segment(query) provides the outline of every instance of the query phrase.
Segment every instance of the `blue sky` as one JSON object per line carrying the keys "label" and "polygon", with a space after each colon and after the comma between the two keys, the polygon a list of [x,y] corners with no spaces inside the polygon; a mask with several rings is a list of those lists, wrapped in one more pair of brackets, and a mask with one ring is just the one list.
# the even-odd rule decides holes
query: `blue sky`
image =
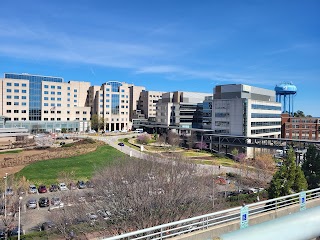
{"label": "blue sky", "polygon": [[94,86],[110,80],[116,80],[144,86],[149,90],[172,91],[176,90],[210,92],[216,84],[241,83],[273,89],[275,85],[284,82],[292,82],[299,88],[295,101],[295,109],[301,109],[307,114],[320,116],[319,99],[320,77],[320,1],[316,0],[301,1],[261,0],[205,1],[171,0],[145,1],[139,0],[95,1],[85,0],[64,1],[60,0],[50,1],[12,1],[1,1],[0,30],[0,74],[8,72],[38,74],[64,77],[65,81],[74,80],[90,81]]}

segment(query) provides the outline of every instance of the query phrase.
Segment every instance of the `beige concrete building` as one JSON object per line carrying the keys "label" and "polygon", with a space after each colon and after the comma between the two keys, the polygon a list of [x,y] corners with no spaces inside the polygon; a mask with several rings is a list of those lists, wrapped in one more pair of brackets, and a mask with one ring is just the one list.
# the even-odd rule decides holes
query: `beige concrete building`
{"label": "beige concrete building", "polygon": [[130,104],[129,108],[130,112],[130,120],[131,122],[135,115],[136,116],[137,116],[137,112],[140,112],[141,114],[141,109],[139,106],[139,100],[143,91],[145,91],[145,87],[131,85],[129,88],[130,92]]}
{"label": "beige concrete building", "polygon": [[145,118],[150,120],[151,121],[155,121],[156,117],[156,105],[161,98],[162,100],[162,94],[165,92],[155,91],[141,91],[139,99],[138,108],[139,109],[140,109],[142,114],[144,114]]}
{"label": "beige concrete building", "polygon": [[7,120],[16,121],[25,121],[29,119],[29,82],[30,81],[26,80],[4,79],[6,78],[2,79],[0,83],[1,89],[0,93],[1,103],[1,110],[0,115],[6,116]]}

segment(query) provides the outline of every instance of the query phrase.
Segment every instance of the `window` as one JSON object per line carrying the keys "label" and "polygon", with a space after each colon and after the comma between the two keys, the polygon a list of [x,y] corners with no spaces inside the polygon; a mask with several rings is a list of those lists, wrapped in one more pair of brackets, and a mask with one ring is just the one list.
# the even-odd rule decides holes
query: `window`
{"label": "window", "polygon": [[12,92],[11,89],[7,89],[6,92]]}
{"label": "window", "polygon": [[14,105],[17,106],[19,105],[19,102],[14,102]]}
{"label": "window", "polygon": [[74,89],[75,94],[77,91],[77,89]]}
{"label": "window", "polygon": [[19,87],[19,83],[14,83],[14,86]]}
{"label": "window", "polygon": [[21,120],[26,121],[26,118],[21,118]]}
{"label": "window", "polygon": [[106,97],[109,97],[110,95],[111,94],[106,94]]}
{"label": "window", "polygon": [[54,87],[52,84],[51,89],[55,89],[55,85]]}
{"label": "window", "polygon": [[67,96],[70,96],[70,93],[67,93]]}
{"label": "window", "polygon": [[27,90],[22,90],[22,93],[27,93]]}
{"label": "window", "polygon": [[14,118],[14,121],[19,121],[19,118]]}
{"label": "window", "polygon": [[7,95],[7,99],[11,99],[11,95]]}
{"label": "window", "polygon": [[19,110],[14,110],[14,113],[19,113]]}
{"label": "window", "polygon": [[48,118],[44,118],[44,121],[48,121]]}
{"label": "window", "polygon": [[27,85],[28,84],[22,83],[22,87],[26,87]]}
{"label": "window", "polygon": [[44,103],[44,106],[48,106],[48,103]]}
{"label": "window", "polygon": [[58,102],[57,107],[61,107],[61,103],[59,103]]}
{"label": "window", "polygon": [[121,92],[125,92],[122,88]]}
{"label": "window", "polygon": [[76,120],[79,120],[79,118],[76,118]]}
{"label": "window", "polygon": [[61,92],[57,92],[57,95],[61,95]]}
{"label": "window", "polygon": [[70,87],[67,87],[67,90],[70,90]]}
{"label": "window", "polygon": [[26,106],[27,105],[26,102],[22,102],[22,106]]}
{"label": "window", "polygon": [[108,100],[107,98],[106,102],[110,102],[109,98]]}
{"label": "window", "polygon": [[76,114],[79,114],[81,112],[77,111],[76,110]]}
{"label": "window", "polygon": [[61,114],[61,111],[57,111],[57,114]]}
{"label": "window", "polygon": [[57,89],[61,89],[61,86],[57,86]]}
{"label": "window", "polygon": [[21,110],[21,113],[26,113],[26,110]]}
{"label": "window", "polygon": [[44,94],[48,94],[48,91],[44,91]]}
{"label": "window", "polygon": [[84,116],[86,114],[88,113],[85,111],[83,111]]}
{"label": "window", "polygon": [[48,100],[48,97],[44,97],[44,100]]}
{"label": "window", "polygon": [[70,102],[70,98],[67,98],[67,101]]}
{"label": "window", "polygon": [[75,93],[74,97],[77,98],[77,95]]}
{"label": "window", "polygon": [[109,87],[108,89],[107,87],[106,91],[110,91]]}
{"label": "window", "polygon": [[19,96],[14,96],[14,99],[19,99]]}
{"label": "window", "polygon": [[126,97],[124,96],[126,95],[121,95],[122,98]]}
{"label": "window", "polygon": [[19,89],[14,89],[14,91],[15,93],[19,93]]}
{"label": "window", "polygon": [[70,104],[67,104],[67,107],[70,107]]}
{"label": "window", "polygon": [[57,118],[57,121],[61,121],[61,118]]}
{"label": "window", "polygon": [[22,99],[26,99],[26,96],[22,96]]}
{"label": "window", "polygon": [[106,108],[109,108],[110,106],[111,105],[106,105]]}
{"label": "window", "polygon": [[44,110],[44,113],[47,114],[48,114],[48,110]]}
{"label": "window", "polygon": [[7,83],[6,86],[12,86],[12,83]]}
{"label": "window", "polygon": [[71,120],[69,119],[71,118],[67,118],[67,121]]}
{"label": "window", "polygon": [[77,100],[74,100],[74,103],[77,103]]}
{"label": "window", "polygon": [[70,114],[70,111],[67,111],[67,114]]}
{"label": "window", "polygon": [[61,101],[61,98],[57,98],[57,101]]}
{"label": "window", "polygon": [[100,94],[100,97],[103,97],[103,94]]}
{"label": "window", "polygon": [[103,98],[102,100],[101,98],[99,102],[103,102]]}
{"label": "window", "polygon": [[49,86],[48,85],[44,85],[44,88],[49,88]]}
{"label": "window", "polygon": [[50,106],[55,107],[55,103],[51,103]]}
{"label": "window", "polygon": [[53,91],[51,91],[51,94],[54,95],[56,93]]}
{"label": "window", "polygon": [[82,119],[85,121],[88,119],[84,118]]}
{"label": "window", "polygon": [[51,101],[55,101],[55,98],[53,97],[51,97]]}
{"label": "window", "polygon": [[11,110],[8,110],[5,112],[10,113],[11,113]]}
{"label": "window", "polygon": [[51,121],[54,121],[56,119],[52,118],[51,117]]}

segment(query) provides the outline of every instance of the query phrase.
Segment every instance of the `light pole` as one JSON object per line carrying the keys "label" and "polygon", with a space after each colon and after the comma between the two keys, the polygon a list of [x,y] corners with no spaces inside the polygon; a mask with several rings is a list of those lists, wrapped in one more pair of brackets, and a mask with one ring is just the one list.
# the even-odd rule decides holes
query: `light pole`
{"label": "light pole", "polygon": [[18,240],[20,240],[21,226],[21,215],[20,217],[21,211],[21,202],[22,198],[20,195],[19,199],[19,203],[18,216]]}
{"label": "light pole", "polygon": [[4,206],[5,210],[4,208],[5,213],[4,211],[5,216],[5,220],[6,220],[7,214],[7,205],[6,207],[7,202],[6,197],[7,199],[6,195],[7,197],[7,181],[8,173],[5,173],[5,178],[4,176],[5,180],[5,187],[4,191],[5,189],[4,194]]}

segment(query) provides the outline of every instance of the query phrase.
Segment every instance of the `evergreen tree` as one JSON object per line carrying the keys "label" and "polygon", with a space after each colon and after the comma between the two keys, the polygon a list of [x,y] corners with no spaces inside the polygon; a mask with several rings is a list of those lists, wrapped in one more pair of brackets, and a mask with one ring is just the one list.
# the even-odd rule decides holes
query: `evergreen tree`
{"label": "evergreen tree", "polygon": [[309,187],[309,189],[319,188],[320,186],[320,154],[316,147],[312,145],[308,149],[307,153],[306,154],[306,158],[302,166],[302,169],[306,177]]}
{"label": "evergreen tree", "polygon": [[287,156],[283,163],[283,165],[276,173],[273,177],[272,181],[270,182],[270,186],[268,190],[269,198],[275,198],[287,195],[307,189],[307,182],[303,173],[300,166],[296,166],[295,161],[295,154],[292,148],[290,148],[287,153]]}

